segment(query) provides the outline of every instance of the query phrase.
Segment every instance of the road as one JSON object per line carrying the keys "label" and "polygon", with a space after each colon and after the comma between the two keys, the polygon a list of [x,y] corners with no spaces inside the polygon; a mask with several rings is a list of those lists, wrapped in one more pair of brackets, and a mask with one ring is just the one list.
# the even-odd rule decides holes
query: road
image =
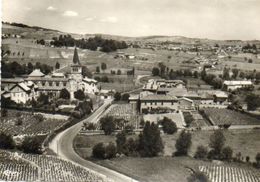
{"label": "road", "polygon": [[89,169],[97,172],[104,175],[109,179],[110,179],[116,182],[137,182],[137,181],[129,177],[117,172],[112,170],[96,164],[90,161],[86,160],[82,158],[74,151],[73,146],[73,140],[76,136],[80,130],[83,124],[83,122],[97,122],[98,117],[103,113],[106,108],[112,101],[113,100],[106,100],[103,105],[96,110],[91,116],[84,120],[58,134],[52,141],[49,146],[50,150],[51,149],[60,156],[60,157],[78,164]]}

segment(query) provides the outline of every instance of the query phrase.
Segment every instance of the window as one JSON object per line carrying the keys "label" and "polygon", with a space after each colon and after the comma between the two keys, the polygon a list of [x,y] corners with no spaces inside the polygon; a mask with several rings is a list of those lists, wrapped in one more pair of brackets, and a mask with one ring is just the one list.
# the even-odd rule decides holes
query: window
{"label": "window", "polygon": [[147,105],[146,101],[145,103],[144,101],[145,105]]}
{"label": "window", "polygon": [[151,105],[153,105],[153,102],[151,102]]}
{"label": "window", "polygon": [[56,86],[58,87],[59,86],[59,82],[56,82]]}
{"label": "window", "polygon": [[175,103],[172,101],[171,104],[172,105]]}
{"label": "window", "polygon": [[66,82],[63,82],[63,86],[66,87]]}
{"label": "window", "polygon": [[42,83],[42,86],[45,86],[46,82],[44,80]]}
{"label": "window", "polygon": [[165,103],[161,102],[161,106],[162,105]]}
{"label": "window", "polygon": [[157,102],[155,102],[155,105],[157,105]]}
{"label": "window", "polygon": [[50,81],[49,84],[49,86],[52,86],[53,82]]}

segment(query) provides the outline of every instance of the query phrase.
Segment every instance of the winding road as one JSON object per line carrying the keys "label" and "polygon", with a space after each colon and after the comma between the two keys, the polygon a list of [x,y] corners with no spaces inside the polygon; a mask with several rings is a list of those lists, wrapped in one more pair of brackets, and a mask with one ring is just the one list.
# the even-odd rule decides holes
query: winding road
{"label": "winding road", "polygon": [[86,160],[82,158],[74,151],[73,146],[73,140],[76,136],[80,130],[83,124],[83,122],[91,122],[95,123],[98,121],[98,117],[103,113],[112,101],[112,99],[108,100],[105,100],[104,104],[98,108],[95,112],[92,113],[92,115],[67,129],[60,133],[53,139],[49,145],[50,150],[51,149],[60,156],[60,157],[75,163],[101,174],[105,176],[110,180],[117,182],[137,182],[137,180],[131,178],[118,172],[112,170],[96,164],[90,161]]}

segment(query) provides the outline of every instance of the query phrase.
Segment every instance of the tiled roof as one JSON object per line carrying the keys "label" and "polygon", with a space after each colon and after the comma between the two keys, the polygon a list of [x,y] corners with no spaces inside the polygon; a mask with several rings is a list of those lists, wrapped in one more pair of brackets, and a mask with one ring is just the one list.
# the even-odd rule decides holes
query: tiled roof
{"label": "tiled roof", "polygon": [[149,101],[151,100],[154,101],[152,100],[157,101],[170,101],[177,100],[177,98],[173,96],[167,95],[148,95],[144,97],[139,98],[141,99],[140,100],[146,101],[150,100]]}

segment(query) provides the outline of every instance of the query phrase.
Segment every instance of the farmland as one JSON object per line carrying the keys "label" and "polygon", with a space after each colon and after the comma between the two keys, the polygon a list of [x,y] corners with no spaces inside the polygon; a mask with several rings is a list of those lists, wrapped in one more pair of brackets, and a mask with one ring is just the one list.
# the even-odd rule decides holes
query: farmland
{"label": "farmland", "polygon": [[210,119],[213,125],[253,125],[260,125],[260,121],[257,119],[249,116],[245,114],[239,113],[239,112],[226,109],[207,108],[204,108],[202,112]]}
{"label": "farmland", "polygon": [[4,151],[0,149],[0,162],[1,160],[0,169],[1,171],[0,176],[0,180],[25,181],[76,181],[74,182],[82,181],[86,181],[90,182],[95,181],[107,181],[103,176],[96,173],[80,166],[73,164],[70,162],[66,161],[54,156],[40,155],[23,154]]}
{"label": "farmland", "polygon": [[48,135],[50,132],[66,123],[67,121],[63,119],[57,119],[45,118],[41,121],[38,120],[35,116],[30,113],[15,111],[9,110],[8,112],[8,116],[4,117],[1,117],[0,127],[0,131],[10,134],[14,136],[21,135]]}
{"label": "farmland", "polygon": [[207,166],[199,166],[199,170],[205,173],[209,178],[212,182],[227,182],[231,181],[240,182],[259,182],[260,178],[260,174],[259,171],[254,170],[250,170],[241,168],[226,166],[209,165]]}

